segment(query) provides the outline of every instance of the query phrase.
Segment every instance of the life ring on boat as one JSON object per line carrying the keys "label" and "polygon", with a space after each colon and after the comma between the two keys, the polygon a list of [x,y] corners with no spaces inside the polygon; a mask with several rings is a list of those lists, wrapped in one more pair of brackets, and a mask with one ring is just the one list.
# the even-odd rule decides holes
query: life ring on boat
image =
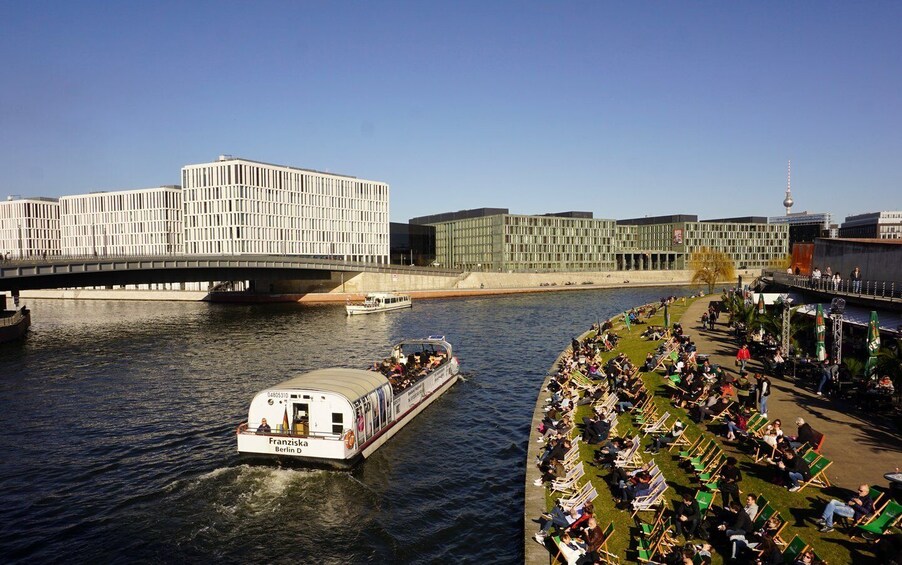
{"label": "life ring on boat", "polygon": [[353,430],[349,429],[345,434],[344,439],[345,447],[350,450],[354,447],[356,439]]}

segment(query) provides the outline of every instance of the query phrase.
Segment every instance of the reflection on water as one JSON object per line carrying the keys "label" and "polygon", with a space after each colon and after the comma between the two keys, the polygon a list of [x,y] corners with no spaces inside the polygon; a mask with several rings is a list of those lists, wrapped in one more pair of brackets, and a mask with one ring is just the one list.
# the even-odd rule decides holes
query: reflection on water
{"label": "reflection on water", "polygon": [[[6,512],[0,530],[0,554],[10,560],[57,561],[74,554],[81,561],[186,561],[355,563],[359,562],[522,561],[521,537],[524,460],[533,403],[547,369],[572,335],[626,308],[675,292],[671,288],[573,292],[417,302],[412,310],[347,318],[343,306],[258,305],[248,306],[172,303],[32,300],[33,328],[24,343],[0,345],[0,422],[7,433],[0,437],[0,505]],[[243,465],[235,452],[234,432],[255,393],[295,372],[331,366],[363,367],[386,355],[396,340],[435,334],[446,335],[469,378],[460,382],[352,473],[293,470]]]}

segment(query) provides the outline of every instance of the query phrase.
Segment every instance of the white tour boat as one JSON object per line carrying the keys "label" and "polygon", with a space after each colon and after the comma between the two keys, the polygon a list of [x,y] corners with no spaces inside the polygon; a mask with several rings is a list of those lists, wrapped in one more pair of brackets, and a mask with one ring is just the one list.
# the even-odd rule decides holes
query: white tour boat
{"label": "white tour boat", "polygon": [[411,296],[392,293],[371,293],[366,295],[364,302],[361,304],[346,304],[346,310],[348,315],[367,314],[403,309],[412,307]]}
{"label": "white tour boat", "polygon": [[247,420],[237,429],[237,449],[241,455],[253,459],[262,459],[348,469],[374,452],[458,380],[459,365],[444,337],[431,336],[424,339],[405,340],[394,346],[390,357],[366,370],[338,368],[321,369],[301,374],[258,393],[251,402]]}

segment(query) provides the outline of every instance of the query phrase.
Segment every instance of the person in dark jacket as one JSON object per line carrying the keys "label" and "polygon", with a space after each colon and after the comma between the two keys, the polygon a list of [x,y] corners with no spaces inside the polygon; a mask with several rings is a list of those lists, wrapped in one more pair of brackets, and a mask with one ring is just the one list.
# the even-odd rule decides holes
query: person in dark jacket
{"label": "person in dark jacket", "polygon": [[800,489],[799,481],[804,480],[806,481],[810,479],[810,469],[808,464],[802,457],[797,455],[791,448],[783,451],[783,460],[778,463],[778,467],[786,473],[785,477],[787,481],[790,492],[796,492]]}
{"label": "person in dark jacket", "polygon": [[834,515],[837,515],[848,518],[853,518],[856,522],[871,515],[875,510],[874,502],[870,497],[870,486],[862,483],[859,487],[856,495],[850,499],[844,504],[838,500],[832,499],[826,506],[817,524],[821,525],[820,532],[827,532],[833,531],[833,525]]}
{"label": "person in dark jacket", "polygon": [[731,456],[727,458],[726,464],[721,471],[718,486],[722,496],[724,508],[729,508],[731,499],[741,508],[739,497],[739,487],[738,483],[742,480],[742,474],[737,465],[737,459]]}
{"label": "person in dark jacket", "polygon": [[682,495],[682,501],[676,507],[675,511],[676,515],[675,528],[677,535],[684,535],[688,539],[693,538],[701,517],[701,513],[698,501],[688,492]]}
{"label": "person in dark jacket", "polygon": [[741,535],[751,532],[753,524],[747,513],[743,509],[741,505],[737,501],[730,504],[729,508],[732,514],[732,521],[729,525],[723,524],[718,528],[726,533],[727,540],[734,536]]}

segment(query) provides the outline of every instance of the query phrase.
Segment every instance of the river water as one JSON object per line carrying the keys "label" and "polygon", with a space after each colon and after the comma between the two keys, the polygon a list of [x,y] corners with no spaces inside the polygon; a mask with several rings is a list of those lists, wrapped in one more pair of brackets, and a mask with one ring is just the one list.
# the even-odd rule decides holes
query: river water
{"label": "river water", "polygon": [[[594,321],[680,290],[671,287],[580,291],[417,302],[410,311],[347,318],[342,306],[261,305],[245,306],[184,303],[30,300],[34,322],[25,342],[0,345],[0,505],[0,558],[5,562],[101,562],[358,563],[521,563],[524,466],[531,416],[539,386],[560,350]],[[331,366],[363,367],[387,354],[395,340],[434,334],[447,335],[466,377],[353,472],[312,471],[243,465],[236,454],[234,432],[255,392],[284,379],[289,373]]]}

